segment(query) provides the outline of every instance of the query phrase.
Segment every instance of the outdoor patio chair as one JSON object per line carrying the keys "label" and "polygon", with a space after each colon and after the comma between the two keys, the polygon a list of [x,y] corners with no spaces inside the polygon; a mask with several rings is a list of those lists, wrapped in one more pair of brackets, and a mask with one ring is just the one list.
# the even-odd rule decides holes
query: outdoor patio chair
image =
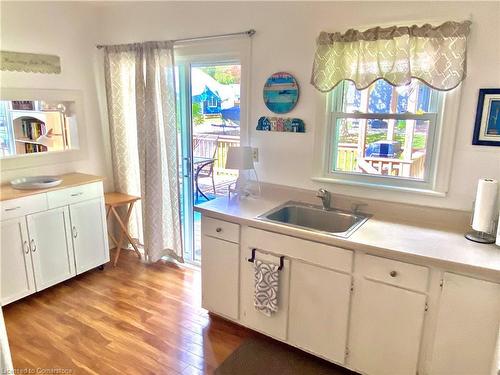
{"label": "outdoor patio chair", "polygon": [[[202,138],[198,143],[196,148],[193,152],[194,156],[202,157],[211,158],[211,159],[199,165],[195,172],[196,180],[200,178],[211,178],[212,184],[213,193],[215,196],[216,192],[214,174],[214,164],[215,164],[219,137],[211,135]],[[196,189],[196,201],[199,197],[199,191],[200,190]],[[197,183],[199,181],[194,181]]]}

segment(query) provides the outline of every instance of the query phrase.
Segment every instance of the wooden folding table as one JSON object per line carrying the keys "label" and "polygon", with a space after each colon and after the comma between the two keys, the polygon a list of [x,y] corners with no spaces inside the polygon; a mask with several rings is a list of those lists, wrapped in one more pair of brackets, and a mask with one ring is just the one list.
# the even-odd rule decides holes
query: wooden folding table
{"label": "wooden folding table", "polygon": [[[114,262],[115,267],[117,263],[125,236],[126,237],[134,249],[140,260],[141,254],[138,249],[136,242],[130,235],[128,231],[128,223],[135,203],[142,198],[139,197],[116,192],[109,193],[105,193],[106,216],[107,220],[112,212],[113,215],[120,228],[120,235],[118,241],[110,230],[108,232],[109,236],[116,246],[116,252]],[[125,216],[121,217],[115,208],[126,205],[127,209]]]}

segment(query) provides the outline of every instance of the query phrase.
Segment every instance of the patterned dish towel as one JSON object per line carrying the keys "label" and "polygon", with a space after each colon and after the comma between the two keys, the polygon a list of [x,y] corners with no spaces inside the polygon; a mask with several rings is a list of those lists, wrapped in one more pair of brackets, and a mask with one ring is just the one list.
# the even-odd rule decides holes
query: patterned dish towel
{"label": "patterned dish towel", "polygon": [[255,259],[254,262],[255,284],[254,297],[254,305],[257,310],[270,317],[274,313],[278,311],[279,270],[279,265],[269,262],[265,262]]}

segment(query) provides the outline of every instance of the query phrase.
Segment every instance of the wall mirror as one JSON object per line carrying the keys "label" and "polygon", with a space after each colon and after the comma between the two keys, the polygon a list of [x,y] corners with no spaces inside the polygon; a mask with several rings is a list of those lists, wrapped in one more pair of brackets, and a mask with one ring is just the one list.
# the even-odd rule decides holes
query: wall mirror
{"label": "wall mirror", "polygon": [[0,160],[2,169],[12,169],[29,167],[53,162],[74,160],[79,157],[83,148],[85,137],[83,124],[82,95],[80,91],[70,90],[13,89],[2,88],[0,98]]}

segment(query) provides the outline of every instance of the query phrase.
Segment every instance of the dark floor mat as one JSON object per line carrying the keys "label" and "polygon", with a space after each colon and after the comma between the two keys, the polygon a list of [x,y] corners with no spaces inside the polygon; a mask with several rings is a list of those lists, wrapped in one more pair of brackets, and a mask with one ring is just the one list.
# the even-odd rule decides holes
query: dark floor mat
{"label": "dark floor mat", "polygon": [[335,365],[297,349],[273,340],[260,338],[251,338],[246,341],[221,364],[215,371],[215,375],[261,375],[265,374],[284,375],[306,375],[310,374],[319,375],[356,375],[356,373]]}

